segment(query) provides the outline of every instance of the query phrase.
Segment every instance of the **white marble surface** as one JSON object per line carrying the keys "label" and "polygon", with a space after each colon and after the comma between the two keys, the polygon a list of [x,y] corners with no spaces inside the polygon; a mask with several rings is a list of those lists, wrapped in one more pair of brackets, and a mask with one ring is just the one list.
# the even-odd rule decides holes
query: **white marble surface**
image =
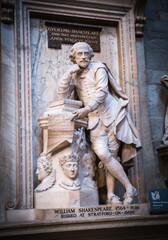
{"label": "white marble surface", "polygon": [[5,206],[4,205],[6,201],[12,200],[16,198],[16,154],[16,143],[15,110],[15,71],[14,66],[15,68],[14,57],[14,30],[12,25],[7,25],[1,24],[1,83],[0,87],[1,103],[1,120],[0,124],[1,134],[0,146],[1,144],[0,169],[0,221],[3,221],[4,217]]}
{"label": "white marble surface", "polygon": [[118,56],[117,39],[117,35],[116,28],[114,27],[103,27],[101,32],[100,35],[100,46],[101,52],[99,53],[94,53],[95,55],[93,59],[91,60],[96,61],[100,61],[107,64],[108,67],[111,71],[113,75],[119,83],[119,71]]}
{"label": "white marble surface", "polygon": [[[86,151],[86,146],[85,135],[82,126],[78,126],[82,128],[75,129],[75,122],[71,120],[72,116],[72,112],[75,108],[78,109],[82,103],[78,101],[66,99],[66,101],[55,101],[51,106],[55,105],[55,111],[53,111],[53,107],[47,111],[49,120],[44,124],[39,124],[43,129],[48,131],[47,137],[48,139],[48,145],[44,148],[46,149],[37,160],[37,169],[36,173],[38,176],[38,180],[42,182],[40,184],[35,190],[34,196],[36,209],[52,209],[60,207],[78,207],[83,206],[98,205],[98,192],[96,187],[96,189],[88,187],[84,189],[83,184],[84,172],[83,165],[81,164],[83,155]],[[65,108],[69,106],[68,111],[64,110],[63,105],[66,105]],[[91,155],[88,154],[88,158],[91,162]],[[43,123],[43,118],[41,118],[39,122]],[[88,184],[88,179],[85,179],[85,183]],[[47,116],[46,112],[44,112],[44,116]]]}
{"label": "white marble surface", "polygon": [[[46,110],[50,101],[56,100],[56,87],[59,79],[62,75],[72,64],[69,59],[69,50],[72,45],[62,44],[62,49],[56,49],[48,48],[47,32],[47,28],[45,25],[45,21],[36,19],[31,19],[31,32],[30,36],[31,52],[31,66],[32,88],[32,112],[33,120],[32,118],[33,126],[33,142],[34,150],[33,148],[34,158],[34,170],[36,167],[36,160],[39,155],[42,151],[42,132],[38,124],[38,118],[42,116],[44,111]],[[101,43],[101,52],[94,55],[93,61],[101,61],[106,63],[111,70],[114,76],[118,79],[118,64],[117,45],[116,28],[112,27],[103,27],[100,35]]]}
{"label": "white marble surface", "polygon": [[[128,219],[129,223],[134,226],[136,225],[135,217],[141,216],[141,222],[143,225],[144,223],[142,220],[145,216],[149,219],[149,214],[150,210],[148,202],[144,204],[122,205],[109,206],[109,205],[98,205],[86,207],[79,207],[75,206],[70,208],[63,208],[59,209],[59,207],[55,209],[37,209],[19,210],[7,211],[7,218],[8,222],[12,223],[16,223],[20,224],[29,221],[43,221],[43,224],[45,221],[58,222],[63,222],[68,223],[66,222],[82,221],[87,222],[87,230],[88,228],[88,224],[90,220],[102,222],[106,221],[110,221],[116,219],[118,224],[122,217],[125,217],[125,220]],[[134,220],[131,224],[131,216]],[[123,223],[126,224],[126,221]]]}

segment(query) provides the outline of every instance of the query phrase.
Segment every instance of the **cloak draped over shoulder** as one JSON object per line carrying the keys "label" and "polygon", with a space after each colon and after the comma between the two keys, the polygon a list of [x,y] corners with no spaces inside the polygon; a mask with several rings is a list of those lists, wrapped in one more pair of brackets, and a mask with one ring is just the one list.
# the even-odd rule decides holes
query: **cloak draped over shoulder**
{"label": "cloak draped over shoulder", "polygon": [[91,130],[101,121],[104,126],[109,127],[113,122],[114,129],[114,133],[117,139],[122,142],[121,147],[121,163],[125,166],[129,167],[133,165],[132,158],[136,156],[137,151],[141,149],[141,145],[139,135],[132,121],[126,108],[128,104],[129,100],[125,100],[119,96],[123,89],[117,84],[109,70],[106,65],[99,62],[90,62],[87,68],[81,73],[75,73],[71,75],[67,73],[64,74],[58,85],[57,92],[58,98],[69,98],[74,88],[76,90],[78,97],[83,103],[84,106],[89,106],[92,111],[88,115],[88,129]]}

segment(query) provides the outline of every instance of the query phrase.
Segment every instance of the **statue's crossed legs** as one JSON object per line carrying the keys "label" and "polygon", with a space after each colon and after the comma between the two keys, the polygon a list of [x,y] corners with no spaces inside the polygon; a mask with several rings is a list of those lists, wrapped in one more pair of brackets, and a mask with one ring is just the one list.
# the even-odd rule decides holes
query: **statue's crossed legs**
{"label": "statue's crossed legs", "polygon": [[107,192],[108,190],[107,197],[107,202],[111,204],[120,204],[121,202],[118,197],[114,194],[114,191],[115,179],[119,180],[124,186],[126,190],[126,192],[124,195],[124,204],[130,204],[132,203],[134,198],[137,194],[136,190],[131,184],[122,166],[119,162],[117,156],[120,145],[120,141],[115,137],[114,132],[114,124],[112,124],[108,127],[106,127],[99,121],[98,125],[93,129],[90,132],[90,139],[92,143],[92,147],[96,154],[99,158],[104,164],[106,168],[106,172]]}

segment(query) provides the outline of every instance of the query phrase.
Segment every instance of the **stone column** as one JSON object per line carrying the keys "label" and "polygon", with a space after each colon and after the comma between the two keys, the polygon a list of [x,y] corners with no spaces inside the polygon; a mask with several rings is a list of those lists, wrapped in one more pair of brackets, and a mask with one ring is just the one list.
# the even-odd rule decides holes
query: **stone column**
{"label": "stone column", "polygon": [[[15,105],[16,104],[15,97],[15,68],[14,45],[14,31],[13,20],[13,10],[14,4],[11,0],[11,6],[9,1],[2,1],[1,4],[0,41],[0,56],[1,60],[0,77],[0,115],[0,128],[1,136],[0,143],[1,147],[0,158],[0,213],[0,222],[5,222],[5,207],[8,209],[13,209],[15,205],[16,201],[16,152],[16,122]],[[11,21],[6,21],[10,18],[11,16]]]}

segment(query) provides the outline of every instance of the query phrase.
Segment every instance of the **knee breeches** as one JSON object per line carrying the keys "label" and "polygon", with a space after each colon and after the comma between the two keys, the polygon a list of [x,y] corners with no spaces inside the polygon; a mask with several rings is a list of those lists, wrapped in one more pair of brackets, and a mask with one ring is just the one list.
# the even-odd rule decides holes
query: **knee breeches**
{"label": "knee breeches", "polygon": [[109,127],[105,127],[100,121],[97,126],[93,129],[90,132],[90,139],[92,143],[92,147],[96,154],[99,158],[105,165],[108,164],[112,156],[116,159],[120,145],[120,141],[115,137],[114,132],[114,128],[112,123]]}

